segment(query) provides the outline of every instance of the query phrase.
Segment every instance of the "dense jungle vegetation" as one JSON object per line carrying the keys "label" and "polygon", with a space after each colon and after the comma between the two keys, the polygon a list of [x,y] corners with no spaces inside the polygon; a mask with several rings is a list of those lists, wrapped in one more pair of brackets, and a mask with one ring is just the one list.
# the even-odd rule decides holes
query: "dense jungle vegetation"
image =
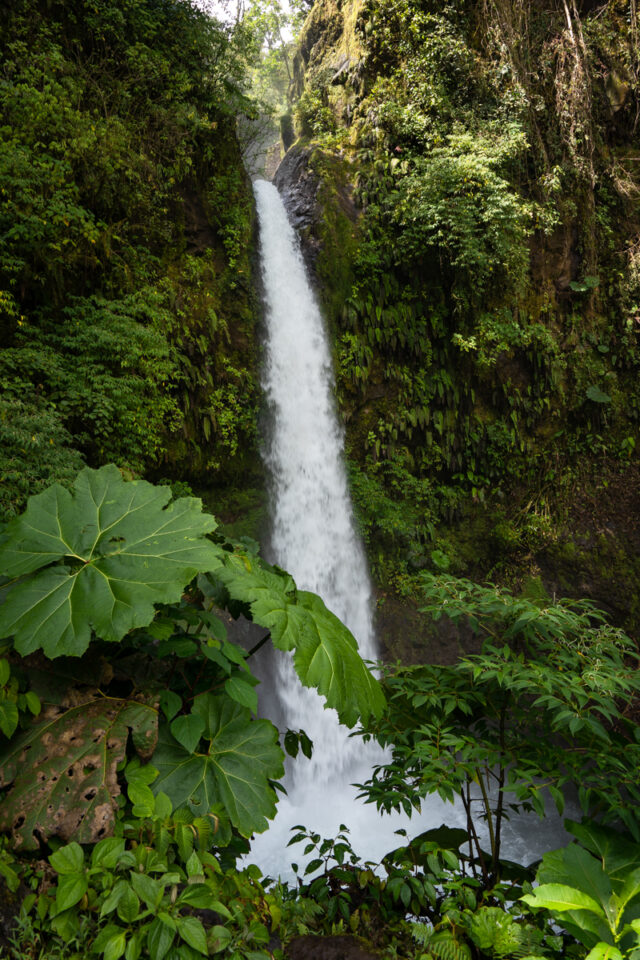
{"label": "dense jungle vegetation", "polygon": [[637,489],[639,268],[638,61],[637,17],[634,3],[434,3],[388,0],[346,4],[318,1],[302,30],[295,66],[297,150],[321,198],[307,226],[335,332],[340,397],[346,414],[353,484],[374,571],[385,592],[413,595],[416,574],[425,567],[519,582],[538,577],[558,592],[593,595],[630,629],[636,629],[637,549],[635,495]]}
{"label": "dense jungle vegetation", "polygon": [[83,465],[114,461],[135,475],[178,478],[245,469],[255,451],[257,397],[254,356],[255,299],[250,278],[251,201],[235,134],[237,112],[249,108],[239,86],[243,73],[243,46],[230,44],[226,30],[187,4],[91,3],[76,5],[20,2],[5,5],[0,21],[3,56],[1,168],[2,386],[2,515],[5,520],[23,508],[26,495],[58,479],[68,483]]}
{"label": "dense jungle vegetation", "polygon": [[[361,955],[448,960],[637,960],[640,955],[640,736],[637,718],[637,586],[638,322],[640,318],[639,55],[635,0],[604,4],[357,0],[300,2],[288,16],[271,0],[239,4],[233,22],[220,22],[186,0],[13,0],[0,13],[0,955],[10,960],[195,960],[203,956],[269,960],[313,953],[313,935],[341,935]],[[340,409],[346,420],[352,487],[378,588],[381,617],[401,596],[401,628],[387,631],[405,659],[369,672],[350,633],[316,596],[261,559],[255,539],[263,490],[258,451],[258,308],[253,205],[242,153],[255,161],[280,113],[283,139],[311,198],[304,231],[334,340]],[[334,838],[302,825],[290,841],[312,857],[294,885],[277,882],[239,859],[274,817],[287,753],[294,763],[314,750],[304,730],[280,730],[259,714],[252,655],[264,642],[291,654],[296,672],[358,736],[377,739],[389,752],[360,789],[381,811],[414,809],[430,793],[463,804],[467,825],[403,837],[378,865],[358,860],[346,827]],[[531,866],[504,860],[504,830],[513,810],[563,814],[571,798],[570,843]],[[427,631],[463,638],[471,652],[433,663]],[[242,615],[262,629],[262,638],[248,651],[233,642],[232,623]],[[192,490],[228,523],[220,527]]]}

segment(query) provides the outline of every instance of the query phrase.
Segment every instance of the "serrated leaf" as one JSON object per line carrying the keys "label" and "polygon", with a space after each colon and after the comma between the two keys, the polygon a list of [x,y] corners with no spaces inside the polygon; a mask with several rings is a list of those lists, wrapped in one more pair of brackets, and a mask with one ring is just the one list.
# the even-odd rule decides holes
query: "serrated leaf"
{"label": "serrated leaf", "polygon": [[192,657],[198,652],[198,647],[196,643],[187,637],[178,637],[178,638],[162,642],[157,645],[155,649],[156,656],[162,658],[174,655],[180,658],[187,659]]}
{"label": "serrated leaf", "polygon": [[164,884],[143,873],[132,872],[130,876],[132,886],[136,893],[145,903],[152,912],[156,911],[163,897],[165,888]]}
{"label": "serrated leaf", "polygon": [[200,741],[205,729],[205,722],[203,718],[197,714],[191,713],[191,714],[180,716],[173,720],[170,725],[170,729],[173,736],[184,748],[188,753],[192,754]]}
{"label": "serrated leaf", "polygon": [[205,737],[211,741],[209,752],[190,754],[174,739],[166,728],[161,731],[158,747],[153,757],[153,763],[160,773],[152,789],[156,792],[162,790],[169,796],[176,808],[187,805],[195,812],[205,814],[217,803],[223,803],[232,822],[244,836],[249,836],[253,832],[260,832],[268,826],[267,820],[275,815],[275,794],[267,781],[283,777],[283,753],[277,743],[278,735],[276,728],[267,719],[252,720],[249,710],[225,697],[202,694],[195,699],[193,708],[205,721]]}
{"label": "serrated leaf", "polygon": [[305,730],[300,730],[299,733],[300,743],[302,750],[303,754],[307,759],[311,759],[313,752],[313,743],[304,731]]}
{"label": "serrated leaf", "polygon": [[58,874],[62,875],[77,874],[83,870],[84,866],[84,854],[82,849],[77,842],[73,842],[60,848],[49,857],[49,861]]}
{"label": "serrated leaf", "polygon": [[125,758],[127,741],[131,732],[134,745],[147,756],[155,745],[157,734],[157,711],[150,705],[131,700],[99,698],[66,709],[52,705],[26,730],[0,751],[0,786],[9,787],[0,806],[0,830],[13,833],[15,847],[24,850],[36,850],[42,841],[56,835],[66,841],[73,837],[80,843],[93,843],[112,831],[119,788],[116,773],[117,765]]}
{"label": "serrated leaf", "polygon": [[137,917],[140,909],[140,901],[136,893],[131,887],[127,887],[117,906],[117,913],[119,917],[124,923],[129,924],[133,922]]}
{"label": "serrated leaf", "polygon": [[165,793],[161,791],[155,797],[155,817],[161,821],[166,820],[171,814],[173,810],[173,806],[170,799]]}
{"label": "serrated leaf", "polygon": [[379,683],[359,656],[355,639],[344,624],[328,610],[321,599],[313,593],[297,590],[290,576],[273,570],[253,556],[227,553],[224,557],[224,564],[215,570],[215,577],[224,583],[232,597],[250,604],[252,620],[270,630],[274,646],[286,651],[295,650],[294,665],[302,684],[316,689],[326,700],[328,706],[336,709],[342,721],[352,727],[360,717],[365,720],[371,715],[381,715],[385,702]]}
{"label": "serrated leaf", "polygon": [[600,389],[597,385],[592,385],[587,388],[586,393],[587,398],[596,403],[607,404],[611,402],[611,397]]}
{"label": "serrated leaf", "polygon": [[288,729],[285,734],[284,741],[284,747],[287,754],[295,759],[298,753],[300,745],[299,736],[295,731]]}
{"label": "serrated leaf", "polygon": [[110,939],[117,935],[121,932],[121,928],[114,924],[109,924],[99,931],[91,948],[92,952],[102,953]]}
{"label": "serrated leaf", "polygon": [[56,908],[57,912],[62,912],[73,906],[80,901],[88,889],[88,879],[85,873],[80,874],[73,874],[60,876],[57,886],[56,897]]}
{"label": "serrated leaf", "polygon": [[156,917],[150,927],[147,936],[147,946],[151,960],[162,960],[172,945],[175,935],[174,931],[163,922],[161,918]]}
{"label": "serrated leaf", "polygon": [[187,861],[186,866],[187,876],[190,878],[203,875],[203,866],[197,853],[193,851]]}
{"label": "serrated leaf", "polygon": [[171,690],[164,690],[160,697],[159,705],[167,720],[171,721],[182,707],[182,699],[178,694]]}
{"label": "serrated leaf", "polygon": [[126,945],[126,932],[123,930],[118,933],[113,935],[106,944],[103,953],[104,960],[118,960],[124,954]]}
{"label": "serrated leaf", "polygon": [[139,960],[142,950],[142,941],[144,933],[143,929],[138,929],[132,935],[127,944],[125,952],[125,960]]}
{"label": "serrated leaf", "polygon": [[114,886],[102,904],[100,912],[100,919],[107,915],[114,910],[115,910],[122,898],[130,888],[126,880],[120,879]]}
{"label": "serrated leaf", "polygon": [[13,701],[7,700],[0,700],[0,729],[6,738],[11,738],[17,729],[19,720],[19,714],[17,706]]}
{"label": "serrated leaf", "polygon": [[39,716],[42,706],[40,699],[33,691],[28,691],[25,695],[25,700],[30,711],[33,716]]}
{"label": "serrated leaf", "polygon": [[148,808],[152,813],[154,808],[154,796],[148,785],[138,781],[135,781],[128,784],[127,791],[131,803],[137,806]]}
{"label": "serrated leaf", "polygon": [[223,621],[216,615],[209,611],[198,611],[199,619],[207,625],[209,635],[221,643],[225,642],[227,638],[227,630]]}
{"label": "serrated leaf", "polygon": [[221,925],[214,925],[210,930],[210,937],[212,941],[211,947],[215,955],[223,950],[224,950],[231,940],[233,935],[231,931],[228,928]]}
{"label": "serrated leaf", "polygon": [[217,646],[211,645],[204,641],[201,645],[201,652],[210,660],[218,665],[225,673],[230,674],[232,669],[232,665]]}
{"label": "serrated leaf", "polygon": [[211,889],[206,885],[202,883],[195,883],[187,886],[180,895],[177,901],[179,905],[188,905],[197,909],[217,909],[213,904],[214,895]]}
{"label": "serrated leaf", "polygon": [[184,586],[200,571],[212,570],[219,564],[220,549],[204,536],[216,527],[214,518],[201,512],[201,502],[193,498],[182,498],[166,506],[171,495],[168,487],[155,487],[145,481],[125,482],[115,466],[109,465],[98,470],[87,468],[78,475],[71,492],[56,484],[29,500],[25,513],[6,525],[6,539],[0,550],[0,571],[14,577],[23,577],[9,591],[0,610],[0,637],[14,636],[15,648],[24,656],[41,647],[49,658],[65,655],[79,656],[87,649],[93,630],[101,639],[117,641],[133,628],[148,626],[155,614],[155,604],[179,601]]}

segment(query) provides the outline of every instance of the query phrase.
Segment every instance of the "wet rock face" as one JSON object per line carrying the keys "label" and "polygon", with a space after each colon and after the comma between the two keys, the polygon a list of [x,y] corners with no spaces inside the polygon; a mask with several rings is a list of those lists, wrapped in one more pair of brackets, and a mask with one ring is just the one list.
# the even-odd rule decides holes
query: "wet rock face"
{"label": "wet rock face", "polygon": [[294,938],[288,945],[285,952],[286,960],[379,960],[380,955],[371,951],[358,938],[346,935],[325,937],[317,936],[302,936]]}
{"label": "wet rock face", "polygon": [[301,239],[302,247],[306,262],[314,273],[320,247],[315,228],[317,222],[321,215],[319,200],[320,181],[317,175],[311,170],[309,162],[312,151],[311,147],[295,144],[287,153],[280,163],[273,179],[274,183],[281,194],[288,214]]}

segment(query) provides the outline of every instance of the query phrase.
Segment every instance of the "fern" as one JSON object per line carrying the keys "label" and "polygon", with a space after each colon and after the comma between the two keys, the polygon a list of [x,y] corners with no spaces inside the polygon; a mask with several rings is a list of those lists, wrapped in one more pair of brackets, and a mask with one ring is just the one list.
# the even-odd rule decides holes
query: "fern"
{"label": "fern", "polygon": [[463,941],[459,941],[451,931],[440,931],[432,935],[428,942],[427,947],[428,952],[426,956],[435,958],[435,960],[472,960],[472,954],[469,945]]}
{"label": "fern", "polygon": [[426,945],[433,934],[433,928],[429,925],[419,922],[413,922],[411,925],[411,934],[413,938],[419,945],[424,946]]}

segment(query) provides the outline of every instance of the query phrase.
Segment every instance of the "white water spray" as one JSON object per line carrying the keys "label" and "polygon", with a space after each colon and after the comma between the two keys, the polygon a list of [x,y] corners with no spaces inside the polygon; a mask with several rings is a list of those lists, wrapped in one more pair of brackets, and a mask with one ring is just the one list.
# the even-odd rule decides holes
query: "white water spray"
{"label": "white water spray", "polygon": [[[355,531],[342,456],[343,437],[333,404],[331,359],[321,314],[309,283],[298,239],[274,184],[258,180],[254,185],[259,221],[266,315],[266,355],[262,384],[270,407],[271,429],[264,455],[272,483],[270,558],[291,573],[298,587],[319,593],[328,607],[351,629],[364,659],[376,659],[377,652],[371,618],[371,592],[364,552]],[[364,805],[351,783],[365,781],[382,755],[379,747],[348,736],[348,730],[339,725],[335,712],[324,710],[320,696],[301,686],[288,656],[277,652],[277,691],[287,727],[305,730],[315,744],[311,762],[299,755],[286,785],[289,795],[280,800],[277,818],[267,832],[253,839],[250,860],[272,875],[290,876],[289,860],[303,860],[299,847],[286,851],[292,825],[301,823],[325,837],[335,837],[342,821],[350,828],[353,847],[361,858],[376,861],[403,841],[393,832],[404,827],[412,836],[444,822],[451,826],[467,826],[462,809],[430,796],[424,801],[421,813],[412,822],[402,814],[381,817],[373,805]],[[526,861],[536,845],[525,839],[532,826],[511,830],[505,838],[509,856]],[[548,849],[543,837],[550,823],[535,821],[538,841]]]}
{"label": "white water spray", "polygon": [[[362,657],[373,658],[377,655],[371,620],[371,592],[364,552],[355,533],[342,455],[343,438],[333,406],[331,360],[320,311],[309,285],[297,237],[288,219],[276,187],[264,180],[254,184],[260,220],[263,273],[267,311],[267,336],[263,383],[271,415],[271,432],[264,456],[273,484],[270,547],[275,561],[290,572],[300,588],[315,591],[356,636]],[[304,778],[334,775],[337,767],[348,768],[362,744],[346,738],[344,728],[327,716],[316,693],[301,686],[294,673],[290,657],[280,658],[281,698],[290,728],[304,728],[316,746],[311,770],[305,769]]]}
{"label": "white water spray", "polygon": [[[331,359],[321,313],[308,280],[298,240],[275,185],[259,180],[254,185],[259,221],[266,314],[266,355],[262,382],[270,410],[270,435],[263,455],[272,481],[270,558],[289,571],[300,588],[318,592],[328,607],[352,630],[364,659],[376,659],[377,653],[371,614],[371,591],[364,551],[355,530],[342,455],[343,437],[333,404]],[[302,687],[287,655],[280,655],[277,664],[277,688],[287,727],[305,730],[315,745],[311,762],[299,756],[287,784],[288,796],[280,801],[278,817],[267,833],[253,840],[251,859],[270,872],[289,873],[284,853],[291,825],[302,823],[325,836],[335,836],[342,821],[349,826],[354,847],[363,858],[376,859],[401,842],[392,832],[408,822],[402,817],[381,818],[374,807],[357,800],[352,783],[366,779],[382,755],[379,747],[348,736],[350,731],[339,725],[335,712],[326,710],[316,692]],[[445,805],[436,800],[433,804],[443,811],[431,819],[436,825],[444,819]],[[300,858],[297,848],[291,858]]]}

